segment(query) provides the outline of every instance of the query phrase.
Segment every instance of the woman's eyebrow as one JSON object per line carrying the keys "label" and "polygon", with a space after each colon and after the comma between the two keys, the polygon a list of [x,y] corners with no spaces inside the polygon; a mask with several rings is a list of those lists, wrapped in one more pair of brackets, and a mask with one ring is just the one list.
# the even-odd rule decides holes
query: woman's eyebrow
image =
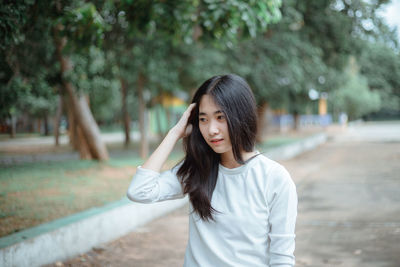
{"label": "woman's eyebrow", "polygon": [[[218,110],[213,113],[214,115],[222,113],[224,113],[220,110]],[[199,116],[203,116],[202,115],[204,116],[208,114],[204,112],[199,112]]]}

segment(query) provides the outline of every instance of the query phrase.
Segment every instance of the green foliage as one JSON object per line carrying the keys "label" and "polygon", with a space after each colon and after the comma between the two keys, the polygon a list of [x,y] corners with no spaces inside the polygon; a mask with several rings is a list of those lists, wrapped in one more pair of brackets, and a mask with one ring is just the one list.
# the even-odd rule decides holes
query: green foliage
{"label": "green foliage", "polygon": [[249,36],[254,38],[259,33],[265,32],[269,24],[276,23],[281,17],[279,8],[281,4],[281,0],[270,0],[258,1],[254,0],[250,1],[244,1],[232,0],[228,1],[212,0],[200,1],[198,8],[198,14],[194,15],[193,20],[199,25],[204,37],[219,41],[222,40],[226,40],[228,46],[232,46],[232,42],[235,43],[239,36],[244,37]]}
{"label": "green foliage", "polygon": [[381,102],[379,94],[375,92],[369,90],[366,78],[358,75],[349,79],[349,80],[341,89],[337,90],[335,99],[335,106],[340,110],[347,113],[350,120],[356,119],[366,114],[379,110],[381,106]]}
{"label": "green foliage", "polygon": [[28,0],[22,1],[3,1],[0,5],[0,49],[5,49],[10,46],[22,43],[25,39],[25,34],[23,26],[26,22],[28,18],[26,14],[29,8],[33,5],[34,1],[32,0]]}
{"label": "green foliage", "polygon": [[91,110],[96,120],[101,123],[108,122],[113,122],[119,114],[121,97],[120,94],[120,83],[113,73],[112,66],[108,64],[105,53],[96,46],[89,46],[87,53],[76,53],[71,55],[70,60],[73,67],[66,75],[66,79],[77,87],[77,88],[81,93],[89,95]]}
{"label": "green foliage", "polygon": [[3,84],[0,91],[0,101],[2,105],[0,116],[2,118],[8,117],[12,115],[17,115],[20,111],[16,108],[19,104],[18,102],[25,98],[29,93],[30,88],[28,84],[23,81],[20,77],[16,77],[16,78],[12,80],[6,85]]}
{"label": "green foliage", "polygon": [[282,20],[275,25],[271,26],[267,34],[245,42],[241,42],[236,48],[232,49],[231,57],[227,62],[231,70],[245,77],[249,82],[255,92],[256,98],[259,103],[268,102],[272,108],[285,108],[291,112],[302,112],[309,101],[307,94],[310,88],[317,88],[321,85],[318,81],[318,77],[326,74],[328,69],[322,59],[322,50],[310,42],[305,32],[301,30],[302,20],[303,14],[294,8],[294,3],[289,2],[285,2],[281,9],[283,16]]}
{"label": "green foliage", "polygon": [[[56,96],[57,90],[54,89],[55,80],[57,80],[54,65],[52,42],[49,31],[48,18],[38,14],[44,2],[24,1],[19,1],[0,6],[0,10],[8,9],[11,12],[1,20],[9,26],[12,20],[13,24],[12,31],[5,32],[2,42],[3,46],[0,55],[0,86],[1,90],[0,95],[1,104],[0,113],[0,119],[24,113],[34,117],[42,117],[46,114],[50,114],[54,111],[56,103]],[[11,16],[15,16],[19,14],[21,17],[12,19]],[[23,10],[24,12],[23,16],[19,13]]]}
{"label": "green foliage", "polygon": [[155,37],[154,39],[144,39],[136,44],[132,51],[132,57],[136,59],[133,72],[136,76],[140,71],[146,78],[146,83],[145,87],[154,95],[157,95],[162,92],[178,91],[183,89],[181,86],[179,79],[179,73],[184,66],[182,66],[186,55],[172,45],[163,42],[162,38]]}
{"label": "green foliage", "polygon": [[90,102],[90,106],[93,114],[97,122],[102,123],[111,123],[118,120],[120,114],[121,104],[120,83],[116,80],[111,81],[98,76],[91,81],[92,86],[89,94]]}
{"label": "green foliage", "polygon": [[[106,21],[112,25],[112,29],[106,33],[107,41],[104,45],[117,66],[118,74],[133,87],[139,72],[146,77],[146,88],[154,97],[163,92],[189,90],[197,86],[199,82],[227,68],[214,67],[216,62],[203,50],[216,55],[223,55],[222,50],[210,48],[210,43],[218,47],[232,46],[235,41],[247,36],[252,36],[265,30],[268,24],[275,22],[280,18],[279,6],[280,0],[252,1],[247,2],[234,0],[228,1],[194,1],[162,1],[158,2],[146,1],[123,1],[116,3],[106,1],[102,12]],[[200,65],[208,65],[204,68]],[[216,56],[220,58],[225,56]]]}
{"label": "green foliage", "polygon": [[[33,116],[52,113],[55,109],[60,77],[58,61],[55,57],[54,36],[58,28],[61,37],[66,37],[67,46],[63,53],[68,56],[74,67],[65,76],[78,90],[90,95],[90,105],[96,119],[102,123],[112,123],[120,116],[121,100],[121,82],[126,82],[128,89],[128,107],[133,119],[137,116],[137,100],[134,91],[139,73],[145,76],[145,88],[148,105],[154,105],[153,98],[164,92],[171,94],[183,91],[188,95],[203,81],[213,75],[227,73],[236,73],[245,77],[253,88],[259,103],[268,102],[272,108],[284,108],[291,112],[304,112],[311,103],[307,93],[312,88],[320,92],[329,92],[330,103],[336,103],[335,94],[345,103],[349,98],[348,93],[357,90],[365,91],[365,76],[369,89],[378,92],[384,107],[395,110],[400,108],[400,75],[398,44],[393,31],[388,28],[376,14],[376,10],[388,1],[336,0],[304,1],[256,0],[247,1],[231,0],[149,1],[145,0],[55,1],[51,2],[26,0],[6,3],[0,6],[0,35],[1,39],[0,66],[0,115],[2,119],[11,115],[27,112]],[[360,74],[356,77],[343,75],[350,56],[355,56],[360,65]],[[359,115],[365,111],[352,113]],[[375,95],[369,101],[374,102]]]}
{"label": "green foliage", "polygon": [[222,74],[231,72],[235,72],[229,67],[229,63],[234,61],[231,57],[228,52],[223,50],[217,49],[211,45],[194,44],[187,46],[183,47],[182,51],[186,56],[181,68],[180,76],[180,80],[184,88],[190,89],[192,91],[199,86],[203,82],[207,79],[218,74]]}
{"label": "green foliage", "polygon": [[380,39],[392,39],[393,35],[389,38],[386,24],[382,23],[382,18],[378,16],[376,10],[388,0],[378,1],[373,1],[355,0],[351,1],[337,0],[321,0],[319,1],[299,1],[296,6],[299,11],[303,14],[304,23],[304,27],[312,43],[321,48],[324,52],[323,58],[328,65],[335,68],[343,70],[346,66],[348,61],[348,57],[352,55],[358,55],[363,49],[363,43]]}
{"label": "green foliage", "polygon": [[367,79],[369,87],[373,90],[377,91],[380,95],[383,103],[383,107],[388,110],[400,110],[400,54],[382,43],[367,43],[367,44],[360,58],[360,71]]}
{"label": "green foliage", "polygon": [[[255,91],[258,101],[263,102],[269,102],[273,108],[282,107],[289,99],[290,95],[303,96],[307,94],[309,88],[314,87],[318,77],[324,73],[326,68],[320,57],[321,51],[317,48],[312,46],[301,38],[298,34],[283,30],[274,34],[267,39],[261,38],[245,43],[235,52],[235,57],[240,61],[236,64],[251,67],[243,70],[240,74],[247,78]],[[297,104],[301,105],[305,102],[298,98]],[[293,108],[294,103],[290,103]]]}
{"label": "green foliage", "polygon": [[106,24],[93,3],[86,3],[83,1],[74,1],[71,5],[64,8],[64,13],[53,21],[54,25],[62,25],[61,30],[61,35],[67,37],[69,41],[69,47],[73,47],[76,49],[86,48],[93,44],[100,44],[103,37],[103,33],[107,28],[108,25]]}
{"label": "green foliage", "polygon": [[[115,24],[118,28],[127,22],[126,27],[131,36],[150,37],[155,33],[163,35],[163,39],[168,39],[176,44],[182,42],[191,43],[199,39],[206,41],[216,42],[226,41],[229,46],[239,38],[247,36],[255,37],[257,33],[264,32],[269,24],[277,22],[280,18],[279,6],[281,5],[281,0],[244,1],[234,0],[225,1],[215,0],[202,0],[178,1],[174,0],[160,1],[155,2],[142,0],[138,1],[125,0],[115,4],[107,3],[107,7],[118,10],[118,12],[106,12],[109,16],[107,20]],[[125,18],[122,20],[117,19],[116,14]]]}
{"label": "green foliage", "polygon": [[56,92],[48,86],[48,83],[39,77],[32,80],[25,80],[18,76],[10,81],[7,85],[2,86],[0,93],[0,99],[1,103],[4,103],[1,109],[0,117],[7,117],[11,115],[18,115],[22,113],[25,113],[34,117],[42,117],[48,113],[54,113],[56,101]]}
{"label": "green foliage", "polygon": [[368,86],[368,82],[366,77],[362,76],[359,72],[359,68],[354,58],[351,59],[346,70],[345,78],[346,80],[344,84],[334,93],[334,97],[331,101],[335,101],[334,104],[336,109],[340,112],[346,112],[351,120],[357,119],[366,114],[379,110],[381,107],[381,101],[380,94],[376,91],[372,91]]}

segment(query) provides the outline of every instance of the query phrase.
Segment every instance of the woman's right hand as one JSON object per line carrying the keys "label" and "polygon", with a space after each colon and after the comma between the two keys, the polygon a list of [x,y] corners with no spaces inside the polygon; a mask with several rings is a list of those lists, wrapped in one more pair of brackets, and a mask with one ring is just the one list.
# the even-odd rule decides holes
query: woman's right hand
{"label": "woman's right hand", "polygon": [[188,136],[191,132],[192,128],[192,124],[188,124],[188,120],[193,109],[196,105],[196,103],[193,103],[189,105],[189,106],[183,114],[179,121],[177,123],[173,128],[171,128],[170,132],[172,132],[178,136],[178,138],[182,138]]}
{"label": "woman's right hand", "polygon": [[189,106],[180,119],[176,125],[172,128],[170,130],[166,137],[165,137],[161,143],[157,148],[145,162],[142,166],[142,168],[147,169],[154,170],[152,171],[160,172],[164,163],[165,163],[167,159],[174,147],[177,141],[181,138],[186,136],[190,134],[191,128],[191,124],[188,125],[188,120],[192,111],[196,104],[192,103],[194,104],[189,105]]}

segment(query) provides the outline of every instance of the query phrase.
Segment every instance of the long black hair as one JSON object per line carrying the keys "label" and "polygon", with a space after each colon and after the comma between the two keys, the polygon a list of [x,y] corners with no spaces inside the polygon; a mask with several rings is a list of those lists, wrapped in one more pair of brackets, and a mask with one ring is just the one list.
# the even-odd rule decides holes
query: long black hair
{"label": "long black hair", "polygon": [[191,103],[197,103],[191,114],[188,122],[193,126],[191,134],[183,139],[184,148],[186,153],[184,160],[177,173],[180,178],[184,188],[184,193],[188,193],[194,210],[203,220],[213,220],[213,214],[216,210],[211,205],[211,198],[216,185],[220,160],[220,155],[212,150],[210,146],[205,141],[199,129],[199,109],[201,98],[206,94],[210,96],[219,107],[226,117],[233,154],[236,161],[241,164],[245,163],[242,157],[242,151],[249,152],[254,150],[257,128],[257,114],[254,96],[247,82],[242,78],[233,74],[214,76],[203,83],[196,92]]}

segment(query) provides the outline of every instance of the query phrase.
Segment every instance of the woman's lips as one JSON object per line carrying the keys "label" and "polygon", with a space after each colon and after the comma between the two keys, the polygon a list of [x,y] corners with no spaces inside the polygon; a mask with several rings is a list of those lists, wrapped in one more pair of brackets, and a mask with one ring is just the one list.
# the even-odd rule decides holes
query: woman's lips
{"label": "woman's lips", "polygon": [[217,145],[221,143],[224,139],[212,139],[210,142],[213,144]]}

